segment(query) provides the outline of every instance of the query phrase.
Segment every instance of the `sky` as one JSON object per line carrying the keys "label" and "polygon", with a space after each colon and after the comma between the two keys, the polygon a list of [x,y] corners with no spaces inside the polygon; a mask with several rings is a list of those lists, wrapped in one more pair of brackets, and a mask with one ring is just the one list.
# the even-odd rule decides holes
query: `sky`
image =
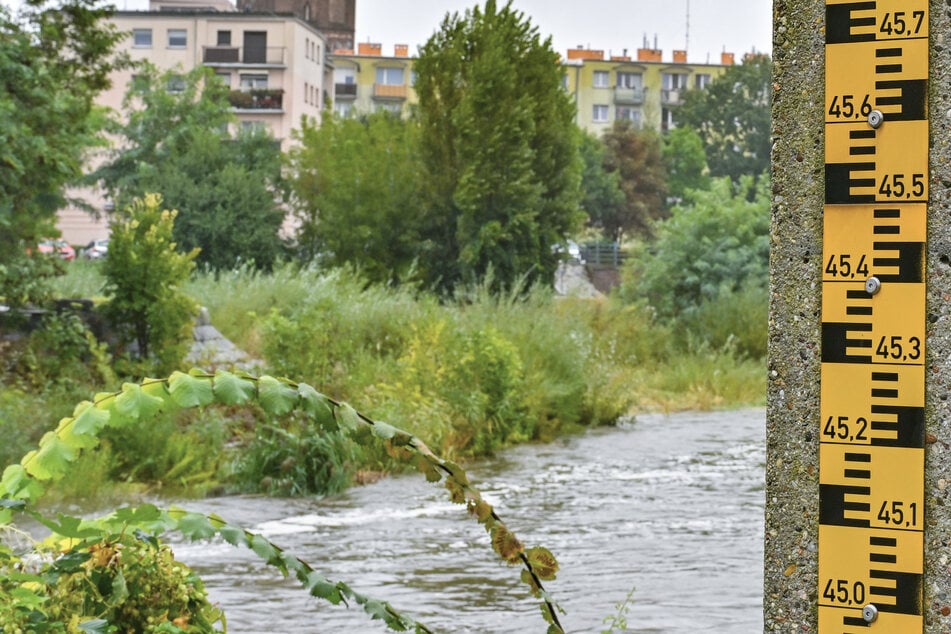
{"label": "sky", "polygon": [[[564,56],[568,49],[580,46],[603,51],[607,54],[622,55],[625,48],[632,57],[648,38],[648,47],[653,48],[656,35],[657,47],[663,50],[665,60],[670,60],[670,50],[687,48],[689,63],[719,62],[720,52],[735,52],[738,61],[747,51],[771,52],[772,0],[572,0],[513,0],[513,7],[523,12],[539,30],[542,36],[551,36],[554,50]],[[464,11],[476,4],[476,0],[356,0],[356,41],[382,43],[384,54],[392,54],[394,44],[409,44],[412,55],[436,31],[447,13]],[[688,36],[688,6],[689,10],[689,41]]]}

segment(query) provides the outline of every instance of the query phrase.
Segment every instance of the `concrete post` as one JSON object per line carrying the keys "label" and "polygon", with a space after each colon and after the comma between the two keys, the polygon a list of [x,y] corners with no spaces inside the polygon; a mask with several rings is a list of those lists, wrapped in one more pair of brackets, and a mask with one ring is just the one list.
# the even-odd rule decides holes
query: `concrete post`
{"label": "concrete post", "polygon": [[[818,632],[818,584],[820,396],[824,180],[824,62],[826,2],[822,0],[774,0],[774,63],[771,289],[769,337],[764,585],[764,632]],[[951,0],[930,0],[930,76],[929,91],[930,149],[926,306],[924,532],[924,634],[951,633],[951,399],[951,177]],[[895,10],[904,8],[897,0],[874,0]]]}

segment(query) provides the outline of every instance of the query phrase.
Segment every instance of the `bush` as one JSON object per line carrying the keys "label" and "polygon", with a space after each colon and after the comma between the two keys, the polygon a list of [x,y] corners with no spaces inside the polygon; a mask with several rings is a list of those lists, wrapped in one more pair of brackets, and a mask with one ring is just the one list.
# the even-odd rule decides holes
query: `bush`
{"label": "bush", "polygon": [[180,289],[193,270],[197,249],[185,254],[176,252],[172,235],[176,211],[161,210],[161,197],[151,194],[142,199],[137,199],[110,224],[110,249],[103,268],[106,279],[105,292],[109,299],[102,310],[119,335],[120,351],[134,361],[128,369],[130,374],[143,375],[151,372],[168,373],[180,363],[188,348],[198,305]]}
{"label": "bush", "polygon": [[[170,548],[150,538],[119,534],[106,539],[69,548],[55,559],[46,558],[35,571],[0,570],[0,632],[129,632],[179,634],[224,631],[223,614],[209,602],[203,583],[189,568],[174,559]],[[26,600],[29,595],[36,596],[35,602]]]}
{"label": "bush", "polygon": [[692,191],[683,205],[675,207],[670,218],[656,224],[656,239],[640,245],[623,270],[620,296],[629,303],[645,302],[664,320],[687,316],[696,311],[706,302],[746,289],[766,289],[768,280],[769,236],[769,181],[763,176],[757,184],[752,177],[744,177],[735,188],[728,178],[716,179],[709,191]]}

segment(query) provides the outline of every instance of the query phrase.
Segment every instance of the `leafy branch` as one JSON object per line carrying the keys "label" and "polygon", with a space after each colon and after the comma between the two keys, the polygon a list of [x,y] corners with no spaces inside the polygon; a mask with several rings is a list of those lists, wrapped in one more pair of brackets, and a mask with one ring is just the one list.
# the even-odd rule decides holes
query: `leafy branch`
{"label": "leafy branch", "polygon": [[[341,431],[363,445],[381,439],[391,453],[412,460],[430,483],[443,481],[452,502],[466,505],[467,510],[489,533],[493,550],[507,563],[522,566],[521,579],[541,602],[541,611],[551,634],[564,632],[557,615],[561,610],[541,583],[555,578],[559,565],[551,552],[542,547],[526,549],[493,508],[472,485],[462,467],[435,455],[421,439],[382,421],[375,421],[346,404],[327,397],[307,384],[274,377],[219,371],[213,374],[194,369],[187,373],[175,372],[166,379],[146,379],[141,383],[125,383],[120,391],[97,394],[92,400],[79,403],[71,416],[61,420],[55,431],[48,432],[40,441],[39,448],[26,454],[18,464],[7,466],[0,481],[0,525],[11,523],[13,510],[25,510],[43,496],[46,484],[62,479],[82,451],[99,445],[98,433],[107,427],[119,428],[148,419],[163,409],[200,407],[217,403],[225,405],[244,405],[256,401],[269,415],[280,416],[297,409],[307,414],[324,432]],[[116,511],[114,521],[154,523],[166,517],[172,527],[195,539],[217,535],[235,545],[244,544],[287,576],[292,571],[308,591],[335,604],[350,599],[361,605],[374,618],[383,619],[391,629],[402,631],[415,626],[417,633],[430,631],[396,612],[388,604],[365,597],[341,582],[331,583],[300,559],[289,555],[264,538],[227,523],[223,519],[174,509],[149,519],[154,512],[146,505],[137,509]],[[67,519],[74,530],[79,519],[62,517],[55,531],[60,533]]]}

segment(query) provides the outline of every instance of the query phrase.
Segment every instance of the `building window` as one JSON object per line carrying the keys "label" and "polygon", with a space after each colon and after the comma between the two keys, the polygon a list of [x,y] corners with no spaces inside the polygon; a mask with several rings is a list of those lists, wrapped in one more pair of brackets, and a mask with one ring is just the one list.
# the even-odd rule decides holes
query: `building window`
{"label": "building window", "polygon": [[381,67],[376,69],[376,83],[383,85],[404,85],[404,69],[395,67]]}
{"label": "building window", "polygon": [[627,72],[617,72],[617,87],[629,89],[641,89],[643,85],[643,77],[641,73]]}
{"label": "building window", "polygon": [[184,92],[185,88],[185,78],[180,75],[173,75],[169,77],[166,86],[167,92],[176,94]]}
{"label": "building window", "polygon": [[704,89],[710,84],[711,80],[711,75],[707,74],[696,74],[695,77],[695,87],[698,89]]}
{"label": "building window", "polygon": [[665,73],[662,75],[663,87],[666,90],[679,90],[686,87],[687,79],[687,75],[679,73]]}
{"label": "building window", "polygon": [[623,120],[630,121],[634,128],[641,128],[642,118],[641,110],[637,108],[617,106],[616,111],[616,120]]}
{"label": "building window", "polygon": [[661,117],[661,128],[662,132],[668,132],[676,128],[676,124],[672,110],[668,108],[662,108]]}
{"label": "building window", "polygon": [[216,72],[215,74],[216,78],[223,83],[226,87],[230,88],[231,84],[231,72]]}
{"label": "building window", "polygon": [[398,116],[402,115],[402,104],[398,103],[382,103],[377,105],[376,110],[378,112],[386,112]]}
{"label": "building window", "polygon": [[133,37],[133,48],[152,48],[152,29],[140,28],[142,29],[133,29],[132,33]]}
{"label": "building window", "polygon": [[609,71],[594,71],[593,76],[593,87],[598,88],[605,88],[609,87]]}
{"label": "building window", "polygon": [[240,77],[239,86],[240,90],[247,91],[251,90],[266,89],[268,88],[268,74],[241,74]]}
{"label": "building window", "polygon": [[187,31],[184,29],[168,29],[167,36],[168,48],[185,48],[187,45]]}
{"label": "building window", "polygon": [[609,109],[608,105],[597,104],[593,106],[593,122],[608,122],[608,113]]}
{"label": "building window", "polygon": [[353,69],[345,68],[339,68],[334,70],[334,84],[344,84],[351,85],[356,83],[355,76],[355,72]]}
{"label": "building window", "polygon": [[231,30],[218,30],[217,33],[217,46],[231,46]]}
{"label": "building window", "polygon": [[241,128],[243,132],[250,133],[255,133],[262,132],[266,130],[266,126],[264,122],[260,121],[241,121]]}
{"label": "building window", "polygon": [[312,58],[316,63],[320,64],[320,57],[321,51],[320,46],[313,42],[312,46],[314,47],[313,51]]}
{"label": "building window", "polygon": [[354,104],[350,102],[338,102],[334,104],[334,113],[343,118],[351,116],[354,112]]}

